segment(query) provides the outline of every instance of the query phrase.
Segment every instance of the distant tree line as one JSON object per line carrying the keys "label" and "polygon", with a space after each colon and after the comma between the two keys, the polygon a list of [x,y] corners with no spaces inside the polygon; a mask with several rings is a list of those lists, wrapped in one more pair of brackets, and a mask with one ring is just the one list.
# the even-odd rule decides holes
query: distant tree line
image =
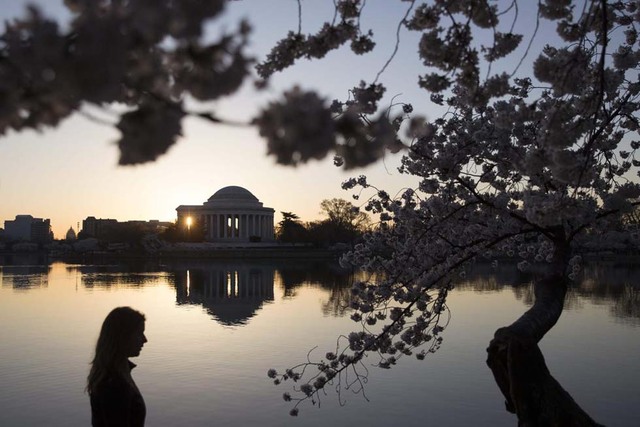
{"label": "distant tree line", "polygon": [[323,200],[320,205],[322,214],[327,217],[322,220],[303,223],[295,213],[289,212],[281,212],[283,219],[277,224],[276,233],[276,240],[283,243],[306,243],[318,246],[328,246],[338,243],[345,243],[352,244],[360,240],[371,224],[369,216],[351,203],[342,199],[334,198]]}

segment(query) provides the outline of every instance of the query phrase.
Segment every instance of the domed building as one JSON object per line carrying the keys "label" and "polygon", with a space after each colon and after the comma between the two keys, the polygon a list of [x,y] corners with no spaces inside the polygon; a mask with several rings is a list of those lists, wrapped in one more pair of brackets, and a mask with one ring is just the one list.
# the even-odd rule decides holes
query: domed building
{"label": "domed building", "polygon": [[217,191],[205,202],[201,205],[182,205],[176,208],[180,228],[203,227],[205,234],[205,240],[213,242],[270,242],[274,240],[274,209],[265,206],[247,189],[237,186],[228,186]]}
{"label": "domed building", "polygon": [[70,227],[66,234],[65,239],[67,241],[74,241],[78,238],[77,237],[75,230],[71,227]]}

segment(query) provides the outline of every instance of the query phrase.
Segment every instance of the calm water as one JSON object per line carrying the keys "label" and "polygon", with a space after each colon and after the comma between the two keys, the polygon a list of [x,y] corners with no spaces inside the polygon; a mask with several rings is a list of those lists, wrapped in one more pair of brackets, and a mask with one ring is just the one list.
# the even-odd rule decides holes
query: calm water
{"label": "calm water", "polygon": [[[345,392],[346,406],[340,406],[334,394],[323,397],[320,408],[304,404],[297,419],[287,415],[291,405],[280,398],[290,385],[274,386],[265,375],[268,368],[283,368],[304,361],[309,350],[318,345],[318,357],[335,347],[336,336],[356,328],[344,308],[354,276],[329,265],[294,261],[282,263],[187,263],[157,266],[24,265],[0,266],[0,426],[84,426],[90,424],[88,397],[83,391],[89,361],[102,320],[113,307],[127,304],[147,314],[146,334],[148,338],[133,375],[147,402],[147,426],[329,426],[352,425],[457,426],[464,425],[515,426],[515,417],[505,411],[503,400],[485,363],[487,345],[496,328],[509,324],[532,303],[531,279],[506,266],[497,271],[479,269],[449,295],[450,320],[441,349],[421,362],[408,357],[389,371],[371,368],[366,390],[368,402],[361,396]],[[541,344],[551,372],[595,419],[610,426],[640,426],[640,367],[640,269],[632,267],[605,267],[586,270],[584,279],[570,293],[565,314]]]}

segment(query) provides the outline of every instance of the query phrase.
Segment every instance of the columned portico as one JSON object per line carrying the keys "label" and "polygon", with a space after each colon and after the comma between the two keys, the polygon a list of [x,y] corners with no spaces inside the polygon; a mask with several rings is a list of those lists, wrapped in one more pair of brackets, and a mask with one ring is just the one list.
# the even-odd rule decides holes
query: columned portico
{"label": "columned portico", "polygon": [[218,191],[202,205],[182,205],[177,208],[179,226],[186,227],[191,225],[204,227],[206,241],[217,242],[269,242],[274,240],[274,209],[266,207],[250,192],[242,187],[234,186],[228,186]]}

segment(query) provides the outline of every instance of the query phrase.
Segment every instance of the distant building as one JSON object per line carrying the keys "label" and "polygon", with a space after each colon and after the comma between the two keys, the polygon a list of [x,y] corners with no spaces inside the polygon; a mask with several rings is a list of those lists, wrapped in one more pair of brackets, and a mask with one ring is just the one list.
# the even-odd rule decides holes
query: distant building
{"label": "distant building", "polygon": [[139,230],[146,234],[160,233],[173,224],[170,222],[164,222],[157,220],[151,220],[147,221],[139,220],[135,220],[120,222],[115,219],[99,219],[91,216],[82,221],[82,238],[93,237],[99,239],[105,239],[127,230],[134,228]]}
{"label": "distant building", "polygon": [[101,238],[113,231],[117,227],[118,221],[114,219],[97,219],[91,216],[82,221],[82,233],[84,238],[90,237]]}
{"label": "distant building", "polygon": [[70,227],[66,234],[65,239],[67,241],[75,241],[77,238],[76,233],[73,228],[74,227]]}
{"label": "distant building", "polygon": [[274,209],[265,206],[249,191],[242,187],[236,186],[228,186],[219,190],[201,205],[182,205],[176,208],[179,227],[186,228],[194,226],[203,227],[206,240],[214,242],[261,242],[274,240]]}
{"label": "distant building", "polygon": [[53,236],[49,219],[35,218],[30,215],[17,215],[14,220],[7,220],[4,222],[5,228],[5,238],[14,241],[20,241],[38,243],[47,243],[53,241]]}

